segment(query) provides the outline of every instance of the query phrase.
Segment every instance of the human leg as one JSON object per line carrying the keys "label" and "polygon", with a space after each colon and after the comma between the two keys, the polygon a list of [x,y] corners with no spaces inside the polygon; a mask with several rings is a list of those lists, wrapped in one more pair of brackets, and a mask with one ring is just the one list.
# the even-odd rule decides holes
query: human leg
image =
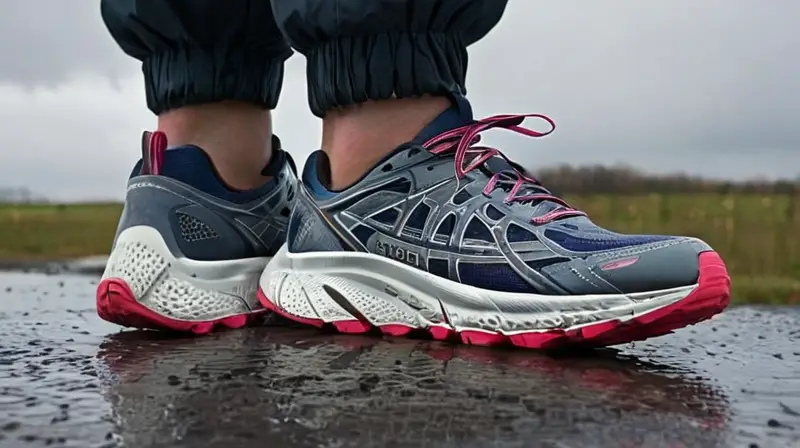
{"label": "human leg", "polygon": [[345,187],[353,182],[398,145],[412,139],[437,116],[452,104],[447,97],[464,96],[467,64],[467,46],[485,36],[499,20],[508,0],[443,0],[427,1],[405,0],[351,0],[296,2],[289,0],[272,0],[278,24],[293,47],[306,56],[309,102],[312,113],[323,119],[322,148],[329,157],[333,188]]}
{"label": "human leg", "polygon": [[158,116],[158,131],[144,135],[142,160],[135,166],[128,184],[125,206],[106,271],[97,293],[98,313],[105,319],[126,326],[161,328],[205,333],[219,323],[236,328],[264,310],[255,298],[258,275],[284,239],[296,179],[293,164],[272,132],[270,111],[276,107],[283,81],[283,63],[292,53],[273,20],[269,1],[232,0],[224,2],[209,0],[102,0],[101,13],[111,35],[126,53],[142,62],[148,108]]}

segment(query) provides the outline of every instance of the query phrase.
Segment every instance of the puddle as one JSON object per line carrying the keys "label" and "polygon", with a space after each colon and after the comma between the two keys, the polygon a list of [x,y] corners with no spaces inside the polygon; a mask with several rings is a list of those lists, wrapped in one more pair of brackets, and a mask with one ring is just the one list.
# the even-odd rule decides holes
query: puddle
{"label": "puddle", "polygon": [[320,334],[313,330],[272,326],[219,333],[204,337],[169,337],[153,332],[125,331],[99,320],[94,313],[94,280],[86,276],[0,273],[0,447],[58,446],[213,447],[313,446],[318,447],[656,447],[799,446],[800,434],[800,308],[736,308],[709,323],[648,342],[577,356],[546,356],[530,352],[445,345],[437,342]]}

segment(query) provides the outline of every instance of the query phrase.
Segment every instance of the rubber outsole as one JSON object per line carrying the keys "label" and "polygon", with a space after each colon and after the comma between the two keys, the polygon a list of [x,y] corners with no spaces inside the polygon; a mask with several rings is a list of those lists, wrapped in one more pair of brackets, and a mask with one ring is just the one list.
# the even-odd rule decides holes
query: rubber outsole
{"label": "rubber outsole", "polygon": [[194,333],[199,335],[211,333],[215,329],[219,327],[235,329],[258,323],[263,321],[263,317],[268,310],[261,310],[249,313],[229,316],[220,319],[200,321],[190,321],[174,319],[158,313],[137,302],[133,293],[125,281],[118,278],[106,278],[98,285],[96,295],[96,307],[98,316],[102,319],[122,326],[143,329],[165,330],[176,332]]}
{"label": "rubber outsole", "polygon": [[557,329],[524,332],[506,335],[501,333],[465,329],[460,331],[440,325],[423,328],[392,324],[375,327],[364,318],[327,323],[319,319],[310,319],[292,315],[269,300],[260,288],[258,292],[258,298],[264,307],[292,321],[321,328],[329,327],[341,333],[360,334],[376,331],[392,336],[405,336],[422,332],[436,340],[461,342],[465,344],[487,346],[508,345],[532,349],[552,349],[570,346],[582,346],[601,347],[638,341],[667,334],[675,330],[704,321],[724,310],[729,305],[731,280],[724,262],[716,252],[704,252],[699,255],[699,271],[698,286],[686,297],[670,305],[656,309],[625,321],[615,320],[596,323],[572,329]]}

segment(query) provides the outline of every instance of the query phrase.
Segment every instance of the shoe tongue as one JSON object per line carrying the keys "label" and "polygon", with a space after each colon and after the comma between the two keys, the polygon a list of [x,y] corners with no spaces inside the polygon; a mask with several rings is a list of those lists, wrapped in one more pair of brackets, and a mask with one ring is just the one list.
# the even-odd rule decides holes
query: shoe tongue
{"label": "shoe tongue", "polygon": [[439,115],[424,128],[415,138],[411,143],[421,145],[432,138],[444,132],[466,125],[472,124],[474,121],[471,105],[465,97],[453,95],[449,98],[452,103],[450,107]]}
{"label": "shoe tongue", "polygon": [[525,170],[520,166],[512,162],[509,162],[501,157],[497,156],[496,157],[492,157],[485,162],[484,163],[485,167],[489,169],[493,173],[509,170],[517,170],[524,174],[525,174]]}
{"label": "shoe tongue", "polygon": [[[450,97],[452,105],[438,116],[422,130],[412,142],[412,143],[421,145],[432,138],[442,133],[453,129],[471,124],[475,122],[471,105],[465,97],[455,95]],[[485,167],[492,172],[497,172],[515,169],[526,175],[527,171],[519,165],[513,162],[510,163],[501,157],[493,157],[485,162]]]}
{"label": "shoe tongue", "polygon": [[[437,135],[459,127],[475,123],[471,106],[469,102],[464,96],[450,96],[452,105],[438,116],[421,131],[411,143],[421,145]],[[508,161],[502,157],[496,156],[485,161],[482,167],[488,176],[505,171],[517,171],[522,174],[529,175],[528,171],[520,165],[514,162]],[[536,215],[547,213],[561,206],[551,201],[543,201],[539,200],[531,202],[521,202],[515,204],[524,207],[538,207]],[[524,184],[518,194],[537,193],[550,193],[547,189],[539,185]],[[509,190],[517,178],[504,178],[497,183],[499,188]]]}

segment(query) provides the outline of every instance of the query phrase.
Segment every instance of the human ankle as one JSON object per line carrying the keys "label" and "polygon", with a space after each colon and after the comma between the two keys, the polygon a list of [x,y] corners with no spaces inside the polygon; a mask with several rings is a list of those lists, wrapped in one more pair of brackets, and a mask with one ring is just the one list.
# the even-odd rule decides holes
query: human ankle
{"label": "human ankle", "polygon": [[322,149],[328,156],[330,163],[330,172],[331,188],[336,190],[348,187],[354,183],[380,160],[401,144],[414,139],[426,126],[451,105],[447,98],[426,96],[419,98],[370,101],[327,113],[323,121]]}
{"label": "human ankle", "polygon": [[272,154],[271,138],[272,134],[271,111],[262,109],[256,106],[240,102],[227,101],[200,105],[182,107],[162,113],[158,119],[158,128],[167,135],[171,147],[189,145],[200,147],[208,156],[222,181],[231,188],[237,190],[246,190],[261,186],[268,179],[261,174],[262,169],[268,164]]}

